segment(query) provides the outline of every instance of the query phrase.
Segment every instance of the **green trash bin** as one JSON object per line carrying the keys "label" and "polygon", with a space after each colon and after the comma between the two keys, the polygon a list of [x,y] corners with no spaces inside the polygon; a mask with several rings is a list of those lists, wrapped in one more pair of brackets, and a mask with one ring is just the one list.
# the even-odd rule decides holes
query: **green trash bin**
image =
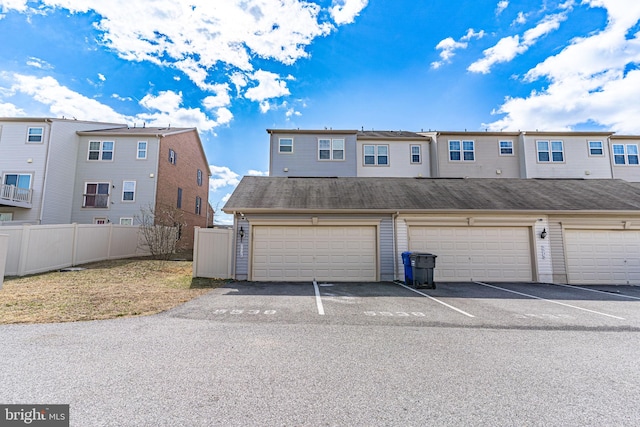
{"label": "green trash bin", "polygon": [[430,288],[434,289],[436,286],[434,280],[434,272],[437,256],[431,253],[411,252],[410,259],[412,271],[413,286],[417,288]]}

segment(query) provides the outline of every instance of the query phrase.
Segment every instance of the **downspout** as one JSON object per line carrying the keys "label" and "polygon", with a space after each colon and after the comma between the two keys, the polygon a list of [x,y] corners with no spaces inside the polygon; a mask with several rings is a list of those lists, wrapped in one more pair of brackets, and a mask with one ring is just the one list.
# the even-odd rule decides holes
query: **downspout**
{"label": "downspout", "polygon": [[399,215],[399,212],[394,213],[396,214],[392,214],[392,219],[393,253],[393,279],[395,282],[397,275],[397,239],[396,224],[396,220]]}
{"label": "downspout", "polygon": [[233,219],[234,217],[233,225],[232,248],[232,268],[231,275],[234,280],[236,278],[237,250],[237,212],[233,210]]}

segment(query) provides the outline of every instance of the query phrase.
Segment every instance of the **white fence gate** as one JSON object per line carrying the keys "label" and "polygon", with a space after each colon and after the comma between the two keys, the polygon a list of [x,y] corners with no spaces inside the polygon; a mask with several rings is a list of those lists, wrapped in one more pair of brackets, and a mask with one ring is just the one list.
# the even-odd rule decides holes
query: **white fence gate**
{"label": "white fence gate", "polygon": [[204,229],[196,227],[194,231],[193,272],[193,277],[216,278],[230,278],[232,275],[232,255],[233,231],[229,229]]}

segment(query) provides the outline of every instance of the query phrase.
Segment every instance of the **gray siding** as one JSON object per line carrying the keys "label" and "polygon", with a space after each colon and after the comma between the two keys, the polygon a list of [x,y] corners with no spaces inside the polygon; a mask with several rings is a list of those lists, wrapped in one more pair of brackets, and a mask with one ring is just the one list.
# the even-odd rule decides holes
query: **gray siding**
{"label": "gray siding", "polygon": [[632,145],[637,145],[640,149],[640,136],[621,136],[619,137],[615,136],[610,139],[607,149],[612,159],[611,161],[613,177],[617,179],[623,179],[632,182],[640,182],[640,165],[628,164],[620,165],[616,165],[613,161],[613,144]]}
{"label": "gray siding", "polygon": [[393,222],[392,218],[389,217],[382,220],[379,229],[380,230],[379,234],[380,262],[379,269],[381,281],[394,281],[394,265]]}
{"label": "gray siding", "polygon": [[[356,146],[356,134],[332,133],[328,134],[296,133],[287,134],[283,132],[270,134],[270,176],[290,176],[295,177],[312,176],[356,176],[357,171]],[[318,140],[321,138],[345,139],[345,149],[344,160],[318,160]],[[293,138],[293,151],[289,153],[279,153],[279,142],[280,138]]]}
{"label": "gray siding", "polygon": [[[571,134],[539,134],[533,133],[525,135],[524,152],[526,167],[525,178],[569,178],[602,179],[612,178],[612,173],[608,150],[606,149],[607,143],[607,137],[603,135]],[[555,141],[563,141],[564,155],[564,162],[538,162],[537,141]],[[604,153],[600,156],[590,155],[588,141],[602,141]]]}
{"label": "gray siding", "polygon": [[[235,251],[235,279],[240,280],[248,280],[249,262],[249,249],[251,244],[252,238],[251,234],[249,233],[250,225],[249,221],[245,219],[246,220],[237,219],[237,222],[236,236],[233,237],[236,244]],[[241,243],[237,233],[237,231],[241,229],[239,227],[243,227],[245,235]]]}
{"label": "gray siding", "polygon": [[73,188],[76,176],[76,159],[78,148],[78,137],[76,132],[85,130],[111,128],[113,124],[86,123],[73,121],[54,121],[51,127],[50,144],[44,189],[44,202],[42,208],[42,224],[62,224],[72,222],[72,212],[74,193],[71,189]]}
{"label": "gray siding", "polygon": [[[366,177],[431,177],[430,156],[430,141],[371,139],[373,140],[358,139],[357,144],[357,166],[358,164],[357,176]],[[389,148],[387,165],[364,165],[364,145],[385,145]],[[411,163],[411,146],[420,146],[421,162],[415,164]]]}
{"label": "gray siding", "polygon": [[[504,135],[473,133],[464,134],[452,133],[443,133],[438,136],[438,147],[439,177],[446,177],[457,178],[461,177],[478,178],[520,178],[520,164],[519,160],[520,150],[518,142],[518,135],[506,133]],[[461,141],[474,141],[474,161],[450,160],[449,153],[449,144],[450,140]],[[499,141],[512,141],[513,155],[501,155]]]}
{"label": "gray siding", "polygon": [[[138,223],[135,218],[140,217],[141,209],[153,207],[155,203],[159,139],[146,136],[109,136],[97,135],[95,136],[81,136],[77,148],[77,163],[71,215],[72,222],[83,223],[92,223],[95,218],[104,218],[113,223],[119,223],[121,218],[134,218],[134,223]],[[111,184],[109,203],[108,208],[83,208],[85,186],[86,182],[107,182]],[[88,161],[88,154],[89,140],[96,141],[114,141],[113,161]],[[136,181],[134,202],[122,200],[123,188],[123,181]],[[137,159],[137,141],[147,141],[147,159]]]}
{"label": "gray siding", "polygon": [[[0,143],[0,179],[7,173],[18,173],[31,174],[31,186],[33,190],[32,201],[32,208],[20,208],[5,206],[0,206],[0,212],[13,214],[13,221],[33,223],[38,223],[43,199],[44,176],[47,171],[47,155],[51,130],[50,122],[34,120],[33,122],[28,121],[6,122],[2,124],[3,128]],[[28,127],[44,127],[43,143],[26,143]]]}
{"label": "gray siding", "polygon": [[553,274],[553,283],[568,283],[567,277],[564,247],[564,238],[562,226],[559,220],[551,218],[549,220],[549,236],[548,236],[551,246],[551,254]]}

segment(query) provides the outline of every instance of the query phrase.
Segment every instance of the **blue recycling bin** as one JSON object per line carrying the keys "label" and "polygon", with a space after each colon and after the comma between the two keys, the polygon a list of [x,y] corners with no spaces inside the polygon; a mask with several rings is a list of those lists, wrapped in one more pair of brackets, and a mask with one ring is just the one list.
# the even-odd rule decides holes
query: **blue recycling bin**
{"label": "blue recycling bin", "polygon": [[405,280],[405,284],[411,286],[413,285],[413,271],[411,263],[411,252],[407,251],[402,253],[402,259],[404,267]]}

